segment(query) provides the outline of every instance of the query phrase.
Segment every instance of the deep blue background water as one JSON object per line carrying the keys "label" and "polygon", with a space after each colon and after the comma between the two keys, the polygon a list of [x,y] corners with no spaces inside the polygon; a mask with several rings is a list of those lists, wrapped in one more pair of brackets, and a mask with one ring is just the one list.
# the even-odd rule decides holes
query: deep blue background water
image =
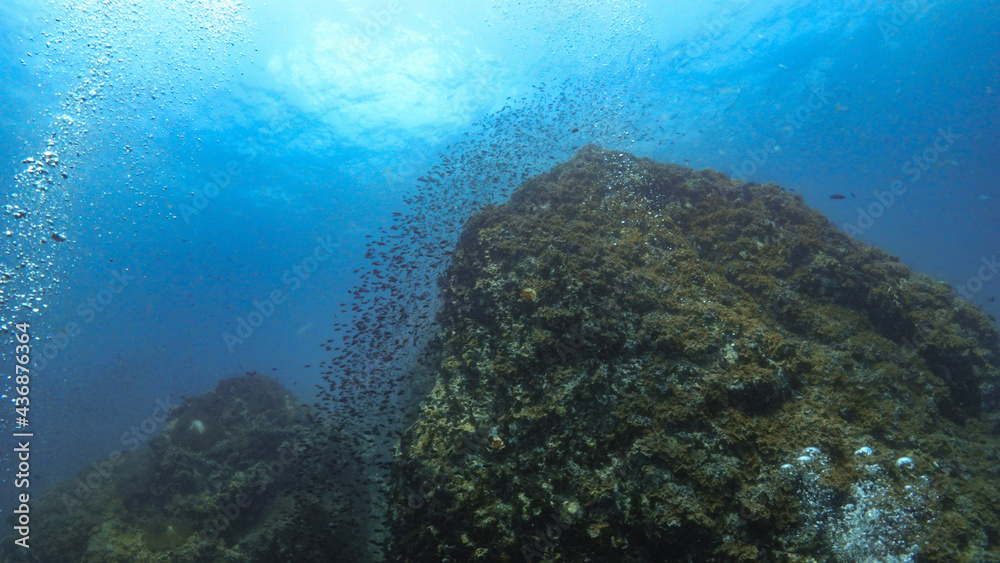
{"label": "deep blue background water", "polygon": [[[3,322],[30,321],[38,350],[55,341],[63,344],[32,381],[33,483],[39,488],[122,446],[121,435],[150,415],[158,399],[204,393],[221,378],[251,370],[272,374],[309,401],[328,338],[364,261],[365,238],[390,225],[392,213],[415,211],[404,202],[421,175],[459,142],[496,146],[495,161],[536,174],[588,141],[698,168],[751,172],[746,178],[792,188],[839,226],[854,224],[897,179],[907,188],[858,238],[897,254],[909,267],[964,289],[986,312],[1000,316],[1000,277],[968,283],[1000,250],[1000,122],[1000,7],[990,1],[885,3],[788,1],[643,4],[527,1],[511,7],[453,2],[381,2],[340,4],[183,1],[166,8],[129,2],[48,3],[19,0],[0,6],[0,174],[6,199],[52,220],[33,229],[6,212],[0,226],[5,274]],[[42,196],[17,175],[44,151],[52,138],[66,176]],[[230,352],[223,338],[277,288],[289,296],[251,337]],[[293,291],[282,278],[314,251],[325,236],[336,252]],[[903,165],[933,145],[940,130],[950,130],[958,136],[915,181]],[[130,282],[98,310],[87,303],[120,277]],[[192,214],[197,192],[222,185],[204,208]],[[4,334],[2,366],[12,372],[11,335]],[[4,433],[13,429],[12,405],[0,414]],[[8,480],[14,464],[4,457],[0,469]],[[49,231],[64,234],[67,242],[51,242]],[[76,323],[80,334],[66,336],[67,323]],[[33,298],[37,313],[19,307]]]}

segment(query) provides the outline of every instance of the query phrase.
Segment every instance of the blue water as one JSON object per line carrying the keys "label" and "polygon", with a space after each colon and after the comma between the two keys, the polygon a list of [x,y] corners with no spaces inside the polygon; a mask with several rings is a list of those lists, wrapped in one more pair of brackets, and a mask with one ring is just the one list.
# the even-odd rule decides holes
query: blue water
{"label": "blue water", "polygon": [[[1000,253],[1000,6],[991,1],[886,3],[825,1],[606,3],[529,1],[505,8],[488,2],[242,2],[185,0],[163,8],[156,3],[118,1],[57,3],[18,0],[0,5],[0,176],[9,208],[1,217],[3,373],[14,373],[14,323],[29,322],[35,351],[29,429],[33,432],[32,491],[74,474],[79,467],[122,446],[122,436],[151,415],[159,400],[174,401],[209,390],[222,378],[252,370],[273,375],[310,403],[335,325],[352,319],[340,309],[366,268],[365,244],[392,226],[392,215],[432,207],[456,223],[517,184],[509,179],[544,171],[587,142],[794,189],[839,227],[900,257],[906,265],[952,285],[991,315],[1000,315],[1000,277],[981,267]],[[407,204],[426,170],[475,149],[483,154],[456,177],[466,179],[445,200]],[[41,192],[27,169],[49,149],[59,159]],[[270,313],[242,343],[227,339],[255,309]],[[5,447],[0,465],[7,492],[16,468]],[[13,406],[5,401],[0,417],[2,432],[15,431]],[[481,184],[503,166],[512,173],[491,186]],[[266,304],[275,290],[284,292],[282,303]],[[14,397],[9,375],[3,396]]]}

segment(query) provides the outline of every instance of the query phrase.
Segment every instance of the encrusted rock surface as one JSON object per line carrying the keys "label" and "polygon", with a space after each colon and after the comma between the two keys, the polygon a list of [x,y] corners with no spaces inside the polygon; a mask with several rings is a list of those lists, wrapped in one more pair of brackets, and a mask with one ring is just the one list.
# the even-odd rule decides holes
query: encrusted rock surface
{"label": "encrusted rock surface", "polygon": [[799,198],[775,185],[749,185],[710,171],[697,171],[587,146],[568,162],[524,183],[506,204],[486,208],[468,221],[442,288],[445,304],[434,358],[439,372],[417,422],[405,433],[393,467],[392,561],[778,561],[870,560],[999,561],[998,384],[1000,337],[989,319],[946,285],[911,271],[890,254],[848,238]]}
{"label": "encrusted rock surface", "polygon": [[[17,561],[112,563],[137,562],[213,562],[343,560],[332,546],[347,543],[342,530],[349,504],[332,465],[338,441],[317,438],[318,427],[310,423],[307,409],[277,381],[261,375],[249,374],[222,380],[214,390],[190,399],[167,415],[163,431],[143,446],[134,441],[135,451],[117,452],[82,469],[77,479],[65,482],[44,493],[33,508],[32,548],[0,552],[0,561]],[[328,448],[324,459],[318,459],[309,447],[319,442]]]}

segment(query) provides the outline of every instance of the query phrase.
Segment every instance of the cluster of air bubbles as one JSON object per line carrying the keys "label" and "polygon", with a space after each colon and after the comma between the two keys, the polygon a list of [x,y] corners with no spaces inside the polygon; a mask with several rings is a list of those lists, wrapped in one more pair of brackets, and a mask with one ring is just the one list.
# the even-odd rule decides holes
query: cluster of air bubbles
{"label": "cluster of air bubbles", "polygon": [[40,191],[47,191],[53,184],[53,177],[57,175],[63,179],[67,178],[67,173],[62,171],[57,168],[60,162],[59,156],[53,150],[45,150],[39,158],[31,157],[22,160],[22,164],[28,165],[23,172],[23,179],[28,182]]}
{"label": "cluster of air bubbles", "polygon": [[[199,107],[188,103],[200,96],[203,100],[238,65],[230,64],[245,42],[241,35],[247,26],[242,3],[229,0],[196,0],[146,5],[124,0],[84,0],[66,5],[50,3],[47,14],[38,20],[39,28],[24,35],[22,56],[31,61],[39,80],[57,88],[55,104],[40,103],[48,108],[49,128],[34,152],[22,156],[13,189],[7,192],[0,222],[0,233],[6,246],[4,270],[0,282],[0,329],[46,308],[44,300],[75,261],[59,254],[73,242],[73,231],[106,225],[70,225],[74,205],[85,205],[83,197],[96,197],[95,182],[129,181],[138,208],[144,198],[153,197],[156,181],[132,182],[130,178],[150,172],[128,146],[142,145],[147,154],[157,149],[144,143],[152,138],[150,117],[186,111],[197,112]],[[103,170],[128,171],[129,177],[108,176]]]}
{"label": "cluster of air bubbles", "polygon": [[782,471],[789,472],[804,471],[814,475],[817,471],[822,472],[830,460],[819,448],[811,446],[803,449],[795,459],[794,464],[788,463],[781,466]]}
{"label": "cluster of air bubbles", "polygon": [[790,545],[812,546],[823,544],[839,561],[886,561],[899,562],[912,561],[919,551],[919,540],[922,524],[929,519],[928,499],[932,496],[929,479],[925,476],[915,476],[910,472],[916,465],[910,457],[901,457],[893,464],[908,483],[900,491],[895,488],[889,471],[878,463],[871,462],[878,455],[873,447],[861,446],[852,454],[858,470],[858,478],[850,487],[846,502],[837,502],[842,496],[835,493],[832,485],[823,482],[822,475],[829,471],[829,457],[816,447],[807,447],[800,451],[792,462],[781,465],[781,471],[795,483],[800,503],[800,524],[789,539]]}

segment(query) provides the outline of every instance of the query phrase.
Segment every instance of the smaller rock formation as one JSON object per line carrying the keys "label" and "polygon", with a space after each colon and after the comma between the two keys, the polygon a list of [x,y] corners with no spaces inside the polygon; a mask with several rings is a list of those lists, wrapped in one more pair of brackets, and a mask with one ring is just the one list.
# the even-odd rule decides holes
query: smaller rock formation
{"label": "smaller rock formation", "polygon": [[[41,497],[32,512],[36,514],[31,552],[3,553],[4,560],[33,560],[49,562],[215,562],[336,560],[334,546],[355,540],[338,537],[337,523],[345,521],[346,502],[336,478],[309,450],[317,441],[316,428],[308,422],[309,412],[279,382],[261,375],[249,374],[221,381],[215,389],[191,399],[169,413],[164,430],[146,445],[125,453],[115,452],[83,469],[78,478],[58,485]],[[326,447],[335,449],[336,441],[322,440]]]}

